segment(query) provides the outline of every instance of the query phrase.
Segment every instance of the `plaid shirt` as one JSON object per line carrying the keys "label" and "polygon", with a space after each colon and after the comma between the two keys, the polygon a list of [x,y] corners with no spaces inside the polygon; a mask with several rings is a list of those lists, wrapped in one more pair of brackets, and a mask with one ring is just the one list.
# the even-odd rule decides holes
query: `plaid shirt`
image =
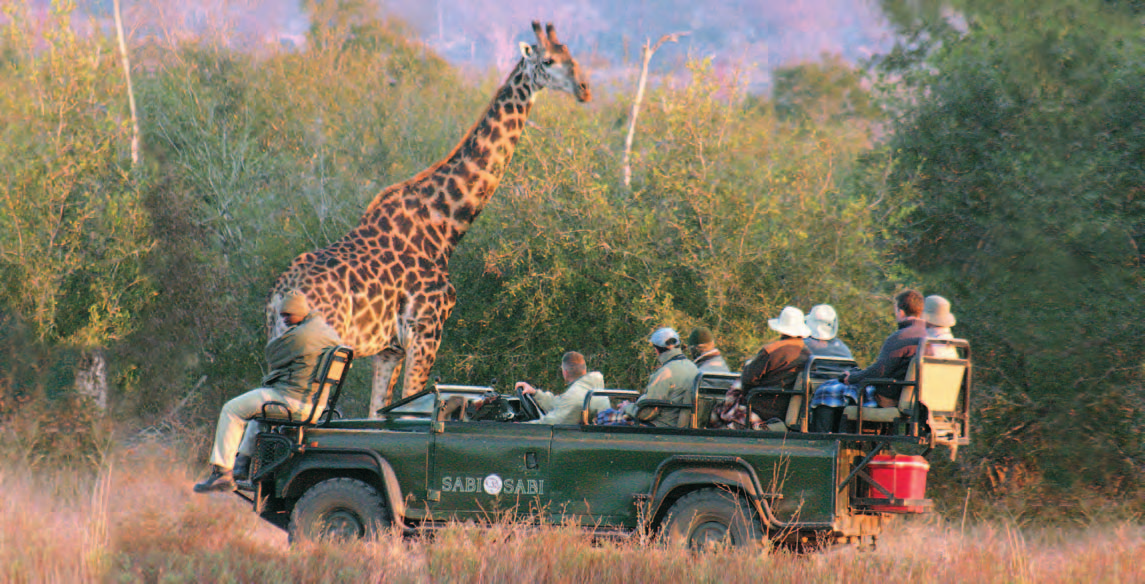
{"label": "plaid shirt", "polygon": [[[857,404],[859,400],[859,385],[849,385],[837,380],[832,380],[824,383],[816,389],[810,403],[810,407],[824,406],[833,407],[843,407]],[[879,407],[874,397],[874,386],[866,386],[864,393],[863,407]]]}
{"label": "plaid shirt", "polygon": [[634,421],[623,411],[625,406],[631,402],[624,401],[615,408],[604,409],[597,414],[596,421],[596,425],[633,425]]}

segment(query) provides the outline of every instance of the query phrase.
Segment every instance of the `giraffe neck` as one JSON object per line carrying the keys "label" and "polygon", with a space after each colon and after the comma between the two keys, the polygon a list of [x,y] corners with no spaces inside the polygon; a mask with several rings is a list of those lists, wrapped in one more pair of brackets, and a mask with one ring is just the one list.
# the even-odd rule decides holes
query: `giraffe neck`
{"label": "giraffe neck", "polygon": [[447,259],[497,189],[522,134],[534,97],[541,87],[535,81],[530,60],[522,58],[499,89],[482,116],[471,128],[447,157],[403,184],[405,188],[395,191],[387,189],[372,202],[362,220],[367,221],[378,216],[375,212],[387,202],[398,203],[391,198],[398,195],[402,207],[417,214],[440,233],[440,239],[434,237],[439,246],[436,255]]}
{"label": "giraffe neck", "polygon": [[533,101],[540,88],[532,74],[533,62],[522,58],[492,99],[482,118],[478,120],[433,175],[435,181],[440,177],[444,182],[445,199],[450,208],[451,228],[447,238],[447,254],[456,246],[497,189],[523,132]]}

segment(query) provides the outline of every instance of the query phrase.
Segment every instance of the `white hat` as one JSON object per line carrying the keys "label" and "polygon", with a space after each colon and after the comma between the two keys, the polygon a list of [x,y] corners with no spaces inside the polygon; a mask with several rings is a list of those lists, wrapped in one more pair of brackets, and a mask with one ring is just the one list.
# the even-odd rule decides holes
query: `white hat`
{"label": "white hat", "polygon": [[649,340],[654,346],[662,348],[671,348],[680,345],[680,339],[678,333],[673,329],[669,327],[664,327],[655,331],[651,336]]}
{"label": "white hat", "polygon": [[922,315],[924,321],[929,324],[940,327],[951,327],[956,324],[956,320],[954,316],[951,312],[951,305],[949,301],[942,296],[932,295],[925,298],[923,314]]}
{"label": "white hat", "polygon": [[831,305],[825,304],[821,304],[813,307],[806,317],[805,322],[811,330],[810,336],[813,338],[826,341],[836,337],[838,330],[838,320],[836,312]]}
{"label": "white hat", "polygon": [[772,329],[783,334],[794,337],[805,337],[810,336],[811,330],[804,321],[804,314],[798,308],[787,306],[781,312],[779,318],[775,319],[769,319],[768,326]]}

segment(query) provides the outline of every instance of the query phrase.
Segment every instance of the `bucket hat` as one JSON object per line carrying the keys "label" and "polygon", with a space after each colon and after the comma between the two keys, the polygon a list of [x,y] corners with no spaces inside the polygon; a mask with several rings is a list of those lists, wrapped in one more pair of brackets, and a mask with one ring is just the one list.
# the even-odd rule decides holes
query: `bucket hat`
{"label": "bucket hat", "polygon": [[825,304],[821,304],[813,307],[808,314],[805,321],[811,331],[810,337],[826,341],[836,337],[838,330],[838,319],[837,314],[831,305]]}
{"label": "bucket hat", "polygon": [[932,295],[925,298],[924,308],[922,316],[924,321],[929,324],[940,327],[953,327],[956,323],[956,318],[951,312],[951,305],[949,301],[942,296]]}
{"label": "bucket hat", "polygon": [[781,312],[780,316],[775,319],[769,319],[768,326],[772,329],[783,334],[795,337],[806,337],[810,335],[811,331],[805,322],[804,314],[798,308],[787,306]]}

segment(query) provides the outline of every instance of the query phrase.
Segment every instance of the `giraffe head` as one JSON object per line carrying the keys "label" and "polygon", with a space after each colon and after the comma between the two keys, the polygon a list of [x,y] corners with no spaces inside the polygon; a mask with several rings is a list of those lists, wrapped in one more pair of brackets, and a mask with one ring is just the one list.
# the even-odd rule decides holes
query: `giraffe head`
{"label": "giraffe head", "polygon": [[581,102],[591,101],[591,91],[588,84],[587,75],[583,73],[575,59],[570,54],[567,47],[558,41],[553,24],[547,24],[543,31],[540,22],[533,21],[532,26],[538,41],[537,45],[530,45],[524,42],[520,43],[521,55],[538,86],[571,93]]}

